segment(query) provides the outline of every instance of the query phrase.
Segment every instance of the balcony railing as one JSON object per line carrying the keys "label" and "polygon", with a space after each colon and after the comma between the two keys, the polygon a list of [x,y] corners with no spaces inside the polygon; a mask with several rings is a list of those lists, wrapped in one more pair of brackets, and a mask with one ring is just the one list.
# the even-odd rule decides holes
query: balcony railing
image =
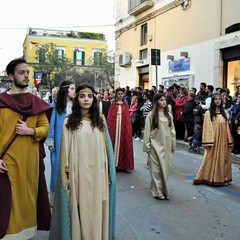
{"label": "balcony railing", "polygon": [[143,12],[148,9],[152,7],[154,5],[153,0],[129,0],[129,9],[128,13],[135,16],[142,12]]}

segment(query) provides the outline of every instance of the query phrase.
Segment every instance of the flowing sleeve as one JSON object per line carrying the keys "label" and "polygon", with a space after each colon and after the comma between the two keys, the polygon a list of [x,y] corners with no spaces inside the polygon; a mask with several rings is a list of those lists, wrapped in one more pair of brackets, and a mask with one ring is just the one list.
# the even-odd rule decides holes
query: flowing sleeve
{"label": "flowing sleeve", "polygon": [[146,118],[145,124],[143,144],[143,151],[146,152],[150,152],[151,146],[150,134],[151,132],[151,126],[152,122],[151,113],[149,113]]}
{"label": "flowing sleeve", "polygon": [[229,147],[232,147],[233,145],[232,136],[228,122],[226,122],[227,127],[227,131],[228,143]]}
{"label": "flowing sleeve", "polygon": [[114,155],[111,139],[109,134],[105,118],[106,117],[102,116],[104,121],[105,128],[104,129],[106,147],[108,159],[109,177],[110,182],[109,187],[109,239],[113,239],[115,235],[115,222],[116,202],[116,169]]}
{"label": "flowing sleeve", "polygon": [[208,111],[206,111],[204,118],[203,131],[202,142],[202,146],[205,147],[209,147],[213,146],[214,142],[214,132],[212,122],[210,116],[210,112]]}
{"label": "flowing sleeve", "polygon": [[57,114],[56,111],[55,103],[51,104],[55,107],[54,108],[52,112],[50,123],[50,126],[48,135],[46,139],[45,144],[48,146],[53,146],[51,147],[55,146],[55,141],[54,143],[55,137],[55,130],[56,114]]}
{"label": "flowing sleeve", "polygon": [[172,144],[172,151],[175,151],[176,149],[176,133],[173,120],[173,118],[171,115],[171,130]]}
{"label": "flowing sleeve", "polygon": [[51,225],[49,235],[49,240],[71,240],[71,223],[70,210],[69,197],[68,193],[65,188],[67,179],[66,174],[66,157],[68,153],[68,151],[66,152],[67,147],[67,142],[69,142],[69,137],[68,131],[65,126],[66,124],[66,119],[65,119],[63,127],[62,148],[62,157],[60,162],[57,180],[56,185],[56,190],[54,196],[54,203],[52,213]]}

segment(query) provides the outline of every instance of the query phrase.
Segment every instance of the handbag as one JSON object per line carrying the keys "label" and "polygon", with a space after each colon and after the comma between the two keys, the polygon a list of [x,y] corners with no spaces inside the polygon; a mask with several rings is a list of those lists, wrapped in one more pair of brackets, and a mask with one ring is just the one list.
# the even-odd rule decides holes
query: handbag
{"label": "handbag", "polygon": [[237,130],[237,134],[240,135],[240,126],[238,126]]}
{"label": "handbag", "polygon": [[137,118],[133,115],[130,116],[130,120],[133,124],[134,123],[136,119]]}

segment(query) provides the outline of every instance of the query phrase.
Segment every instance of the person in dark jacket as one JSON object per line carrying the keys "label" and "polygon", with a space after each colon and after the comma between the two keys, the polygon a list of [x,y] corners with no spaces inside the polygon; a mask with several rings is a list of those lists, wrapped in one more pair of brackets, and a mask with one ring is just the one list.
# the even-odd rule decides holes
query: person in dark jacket
{"label": "person in dark jacket", "polygon": [[182,112],[182,121],[185,123],[187,131],[187,136],[184,141],[186,141],[188,142],[190,137],[193,136],[194,132],[194,117],[193,110],[196,106],[196,102],[194,101],[196,94],[194,92],[190,91],[189,92],[188,97],[188,101],[186,103],[183,107]]}

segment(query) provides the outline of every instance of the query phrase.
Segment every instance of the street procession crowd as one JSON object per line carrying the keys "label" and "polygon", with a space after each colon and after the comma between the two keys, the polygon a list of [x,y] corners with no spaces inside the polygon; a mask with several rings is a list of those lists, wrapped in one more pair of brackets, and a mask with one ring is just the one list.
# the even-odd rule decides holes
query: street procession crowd
{"label": "street procession crowd", "polygon": [[[162,85],[154,86],[149,90],[140,86],[133,88],[102,89],[98,92],[88,84],[75,85],[73,81],[65,80],[43,99],[36,89],[31,93],[26,90],[29,84],[29,70],[25,59],[15,59],[8,64],[6,70],[12,87],[0,94],[0,184],[1,188],[0,201],[0,239],[9,240],[32,239],[38,230],[49,231],[49,240],[80,240],[109,240],[115,237],[116,183],[116,171],[131,173],[134,169],[133,141],[142,141],[143,151],[147,153],[146,163],[151,176],[150,191],[153,197],[158,200],[169,200],[168,178],[173,154],[176,148],[176,138],[189,143],[189,151],[198,155],[200,146],[206,148],[202,163],[192,184],[206,184],[212,186],[225,186],[232,182],[231,155],[240,153],[240,86],[232,97],[228,88],[214,87],[202,82],[199,89],[192,87],[191,89],[175,84],[166,88]],[[45,145],[50,150],[51,165],[50,198],[47,190],[44,169]]]}

